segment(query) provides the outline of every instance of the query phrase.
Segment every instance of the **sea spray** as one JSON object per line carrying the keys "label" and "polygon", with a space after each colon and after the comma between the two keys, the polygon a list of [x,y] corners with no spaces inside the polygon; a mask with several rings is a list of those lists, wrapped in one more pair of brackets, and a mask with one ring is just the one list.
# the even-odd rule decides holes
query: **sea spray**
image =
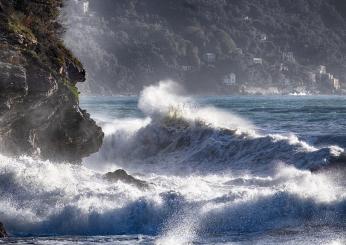
{"label": "sea spray", "polygon": [[156,85],[152,85],[145,88],[141,93],[139,98],[138,107],[141,110],[147,115],[155,118],[160,116],[160,118],[169,116],[175,118],[180,117],[191,122],[196,121],[201,121],[209,125],[214,127],[238,130],[251,130],[254,126],[246,120],[232,113],[221,110],[210,106],[206,107],[202,107],[192,98],[187,96],[182,87],[173,81],[167,80],[169,81],[163,81]]}
{"label": "sea spray", "polygon": [[[112,113],[107,111],[105,116],[98,118],[106,133],[104,145],[100,152],[84,161],[84,166],[42,161],[28,157],[11,158],[0,155],[0,217],[12,235],[139,235],[153,239],[158,244],[190,244],[203,238],[226,237],[231,234],[246,236],[253,234],[281,234],[325,227],[329,229],[344,229],[346,203],[344,173],[333,169],[323,170],[334,158],[343,154],[343,149],[336,146],[315,146],[293,134],[261,133],[247,120],[233,122],[234,114],[206,105],[202,105],[194,98],[188,98],[190,105],[173,111],[170,102],[162,106],[157,98],[155,106],[166,109],[150,110],[155,113],[144,113],[140,116],[117,118],[107,117]],[[104,180],[103,173],[123,168],[131,175],[145,181],[150,188],[144,189],[118,181],[112,184]],[[215,110],[220,117],[207,118]],[[103,98],[105,105],[113,101],[109,98]],[[152,90],[160,90],[160,86],[153,86]],[[183,93],[177,92],[179,96],[184,97]],[[310,169],[320,169],[311,173]],[[246,126],[238,130],[238,126]]]}
{"label": "sea spray", "polygon": [[343,185],[332,180],[334,173],[325,173],[313,174],[306,170],[301,170],[282,164],[275,167],[275,174],[264,177],[250,174],[244,175],[233,174],[193,175],[186,177],[181,176],[141,173],[141,178],[151,184],[151,188],[145,191],[121,182],[110,184],[104,181],[102,175],[81,166],[74,166],[67,164],[55,164],[36,160],[26,157],[18,159],[12,159],[1,156],[0,176],[2,180],[0,184],[1,197],[0,214],[11,234],[31,234],[88,235],[131,234],[162,235],[162,239],[173,239],[176,235],[180,239],[192,239],[202,234],[226,232],[253,232],[305,224],[316,225],[342,225],[346,218],[343,212],[346,206],[346,198]]}
{"label": "sea spray", "polygon": [[166,171],[177,174],[181,173],[187,175],[195,172],[204,173],[244,170],[260,172],[271,171],[277,162],[284,162],[302,169],[318,169],[328,165],[334,159],[344,153],[343,149],[335,146],[315,147],[300,139],[295,134],[268,134],[258,133],[255,127],[248,120],[244,119],[233,113],[209,106],[200,105],[193,98],[184,96],[183,88],[171,81],[167,81],[145,88],[139,98],[138,107],[144,114],[145,118],[126,118],[103,124],[107,134],[102,149],[86,162],[96,162],[108,168],[113,164],[135,170],[141,169],[148,172]]}

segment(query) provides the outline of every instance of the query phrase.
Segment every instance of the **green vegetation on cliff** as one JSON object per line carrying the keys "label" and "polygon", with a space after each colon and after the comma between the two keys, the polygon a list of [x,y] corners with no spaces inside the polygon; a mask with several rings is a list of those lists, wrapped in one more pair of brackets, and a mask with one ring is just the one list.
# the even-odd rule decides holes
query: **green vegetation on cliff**
{"label": "green vegetation on cliff", "polygon": [[12,37],[12,44],[24,44],[20,47],[24,54],[29,55],[29,58],[33,58],[46,69],[50,69],[54,76],[58,77],[63,75],[67,76],[67,69],[69,65],[74,65],[78,70],[83,70],[83,67],[79,60],[64,46],[62,38],[64,30],[63,26],[58,21],[60,11],[63,6],[63,0],[18,0],[8,2],[5,4],[1,2],[1,9],[3,9],[0,20],[1,27],[8,36]]}
{"label": "green vegetation on cliff", "polygon": [[90,117],[87,112],[79,108],[78,91],[76,83],[85,81],[86,73],[81,63],[64,45],[62,38],[64,29],[58,20],[62,6],[62,0],[0,0],[0,135],[0,154],[18,155],[27,154],[56,161],[80,162],[81,158],[97,151],[101,145],[103,138],[102,131]]}

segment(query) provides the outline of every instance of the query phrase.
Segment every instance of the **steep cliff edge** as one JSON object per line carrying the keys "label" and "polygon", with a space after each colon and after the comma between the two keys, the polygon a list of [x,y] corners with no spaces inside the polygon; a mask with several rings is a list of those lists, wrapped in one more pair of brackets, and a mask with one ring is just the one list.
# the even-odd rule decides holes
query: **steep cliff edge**
{"label": "steep cliff edge", "polygon": [[97,151],[102,143],[103,137],[103,132],[90,117],[86,111],[80,110],[76,83],[85,81],[85,71],[82,65],[64,46],[60,38],[64,28],[56,21],[59,13],[63,0],[0,0],[0,152],[12,155],[29,154],[56,161],[80,162],[81,158]]}

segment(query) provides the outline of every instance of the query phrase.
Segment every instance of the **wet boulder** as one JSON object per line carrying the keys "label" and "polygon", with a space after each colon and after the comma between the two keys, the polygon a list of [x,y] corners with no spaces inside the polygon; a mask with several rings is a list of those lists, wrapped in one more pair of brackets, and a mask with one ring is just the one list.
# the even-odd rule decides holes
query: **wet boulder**
{"label": "wet boulder", "polygon": [[125,170],[120,169],[113,172],[109,172],[104,175],[104,178],[108,181],[114,183],[120,181],[129,184],[133,185],[141,189],[145,189],[149,187],[149,184],[146,182],[142,180],[140,180],[128,174],[127,173]]}

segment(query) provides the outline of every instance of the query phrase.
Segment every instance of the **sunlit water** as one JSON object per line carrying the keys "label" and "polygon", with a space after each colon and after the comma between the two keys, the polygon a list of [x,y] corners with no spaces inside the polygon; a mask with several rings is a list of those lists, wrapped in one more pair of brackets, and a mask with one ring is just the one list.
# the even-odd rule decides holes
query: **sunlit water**
{"label": "sunlit water", "polygon": [[[0,218],[14,237],[0,241],[1,244],[234,244],[346,244],[346,182],[343,164],[343,152],[346,145],[346,97],[189,97],[184,95],[177,86],[171,83],[162,83],[142,91],[141,97],[81,97],[81,107],[88,110],[103,128],[105,135],[104,145],[98,153],[84,160],[83,167],[40,161],[24,156],[17,159],[0,156]],[[125,183],[109,183],[102,178],[102,174],[122,168],[132,175],[149,183],[149,189],[141,189]]]}

